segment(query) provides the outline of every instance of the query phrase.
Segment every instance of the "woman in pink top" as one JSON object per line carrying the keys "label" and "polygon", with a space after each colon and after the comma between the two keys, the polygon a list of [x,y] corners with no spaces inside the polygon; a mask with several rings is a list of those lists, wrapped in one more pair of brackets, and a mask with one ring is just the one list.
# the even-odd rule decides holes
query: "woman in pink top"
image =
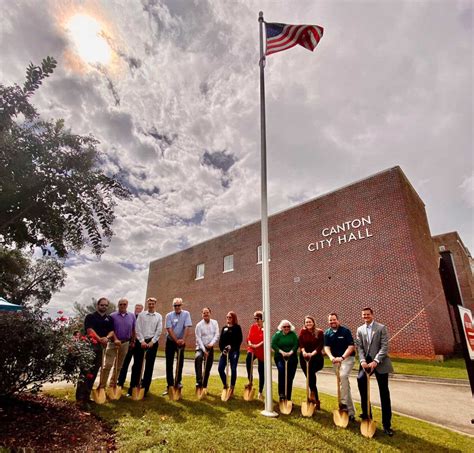
{"label": "woman in pink top", "polygon": [[322,353],[324,344],[324,334],[323,330],[316,328],[314,318],[311,316],[306,316],[304,320],[304,326],[300,331],[298,340],[300,349],[300,365],[306,377],[307,369],[307,361],[309,361],[309,375],[308,380],[311,393],[310,400],[316,404],[316,409],[320,410],[320,404],[318,392],[316,384],[316,373],[322,369],[324,365],[324,361]]}
{"label": "woman in pink top", "polygon": [[253,365],[252,360],[252,355],[253,353],[253,358],[258,360],[259,388],[258,398],[260,401],[263,397],[262,395],[264,384],[264,349],[263,345],[264,341],[263,322],[263,315],[262,311],[256,311],[254,314],[255,323],[251,325],[247,339],[248,348],[247,349],[246,365],[248,378],[250,379],[250,370]]}

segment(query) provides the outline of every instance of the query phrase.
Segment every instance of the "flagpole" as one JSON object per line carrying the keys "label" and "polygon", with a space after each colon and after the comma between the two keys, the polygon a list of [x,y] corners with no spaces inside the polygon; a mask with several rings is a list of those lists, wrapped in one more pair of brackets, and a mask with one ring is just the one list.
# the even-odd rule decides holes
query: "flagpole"
{"label": "flagpole", "polygon": [[264,73],[264,65],[265,61],[264,57],[263,30],[264,23],[263,12],[259,11],[259,16],[260,48],[260,58],[259,62],[260,70],[260,105],[261,127],[261,223],[262,271],[262,292],[264,324],[264,354],[265,360],[264,364],[265,388],[265,408],[260,414],[270,417],[275,417],[279,415],[273,411],[271,349],[271,329],[270,302],[269,280],[268,225],[267,190],[266,133],[265,100]]}

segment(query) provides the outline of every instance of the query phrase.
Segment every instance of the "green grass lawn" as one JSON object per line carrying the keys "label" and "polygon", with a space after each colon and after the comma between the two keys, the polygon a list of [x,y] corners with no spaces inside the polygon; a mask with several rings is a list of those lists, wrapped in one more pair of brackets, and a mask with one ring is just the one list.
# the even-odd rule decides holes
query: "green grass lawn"
{"label": "green grass lawn", "polygon": [[430,361],[410,359],[392,359],[396,374],[416,375],[439,378],[460,379],[468,379],[466,367],[464,359],[456,358],[448,359],[443,362]]}
{"label": "green grass lawn", "polygon": [[[436,378],[463,379],[467,380],[468,376],[464,360],[460,358],[448,359],[442,362],[423,360],[392,358],[392,360],[396,374],[424,376]],[[194,359],[196,353],[192,350],[185,350],[185,359]],[[241,352],[239,359],[239,363],[245,363],[246,352]],[[327,357],[325,357],[325,368],[331,368],[331,363]],[[164,358],[164,351],[159,348],[158,357]],[[358,362],[356,361],[354,369],[358,369]],[[219,354],[216,350],[215,356],[218,360]]]}
{"label": "green grass lawn", "polygon": [[[242,378],[238,380],[235,397],[226,403],[221,401],[220,396],[222,388],[218,377],[211,377],[208,397],[198,402],[194,394],[194,377],[184,377],[183,399],[175,403],[160,395],[166,386],[164,379],[154,380],[148,398],[140,402],[132,401],[124,396],[118,401],[109,402],[101,406],[93,405],[93,412],[107,421],[115,428],[119,450],[127,452],[144,451],[184,452],[193,453],[199,451],[218,452],[233,451],[298,452],[302,451],[375,452],[415,451],[420,452],[472,452],[472,438],[410,418],[394,415],[393,419],[394,437],[390,438],[379,429],[373,439],[361,437],[359,423],[351,423],[347,429],[335,428],[332,419],[332,411],[337,405],[336,398],[321,394],[322,411],[318,412],[310,419],[301,417],[300,405],[306,395],[303,389],[294,389],[293,399],[294,405],[293,413],[288,416],[281,415],[276,419],[264,417],[260,413],[264,406],[260,401],[245,402],[242,398],[243,388],[247,381]],[[73,390],[50,391],[53,395],[73,399]],[[374,408],[374,420],[381,420],[380,410]]]}

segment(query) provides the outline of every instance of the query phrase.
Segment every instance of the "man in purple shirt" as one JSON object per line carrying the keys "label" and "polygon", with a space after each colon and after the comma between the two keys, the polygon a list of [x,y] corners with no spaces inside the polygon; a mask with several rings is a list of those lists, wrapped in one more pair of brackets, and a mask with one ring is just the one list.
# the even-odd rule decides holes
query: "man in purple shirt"
{"label": "man in purple shirt", "polygon": [[117,380],[125,357],[129,348],[130,342],[135,339],[135,328],[136,318],[134,314],[127,312],[128,304],[128,300],[122,297],[118,302],[118,311],[111,314],[114,322],[114,330],[116,341],[107,345],[104,371],[101,375],[100,387],[105,388],[109,377],[110,370],[114,364],[114,367],[109,384],[110,387],[115,387],[117,384]]}

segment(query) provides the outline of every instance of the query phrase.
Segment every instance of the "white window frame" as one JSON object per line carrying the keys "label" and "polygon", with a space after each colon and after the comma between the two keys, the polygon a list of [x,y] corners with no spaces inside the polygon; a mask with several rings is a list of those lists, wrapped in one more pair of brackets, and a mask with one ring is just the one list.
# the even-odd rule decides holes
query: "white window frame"
{"label": "white window frame", "polygon": [[[262,245],[259,245],[257,248],[257,264],[262,264],[262,255],[263,251],[262,249]],[[270,244],[268,244],[268,253],[269,257],[268,261],[270,262],[271,261],[270,248]]]}
{"label": "white window frame", "polygon": [[197,280],[204,279],[205,271],[205,263],[201,263],[196,266],[196,273],[195,280]]}
{"label": "white window frame", "polygon": [[[235,255],[232,254],[224,256],[223,261],[223,273],[226,273],[234,271],[234,256]],[[226,258],[227,260],[227,269],[226,266]],[[230,262],[230,267],[229,264],[229,260]]]}

